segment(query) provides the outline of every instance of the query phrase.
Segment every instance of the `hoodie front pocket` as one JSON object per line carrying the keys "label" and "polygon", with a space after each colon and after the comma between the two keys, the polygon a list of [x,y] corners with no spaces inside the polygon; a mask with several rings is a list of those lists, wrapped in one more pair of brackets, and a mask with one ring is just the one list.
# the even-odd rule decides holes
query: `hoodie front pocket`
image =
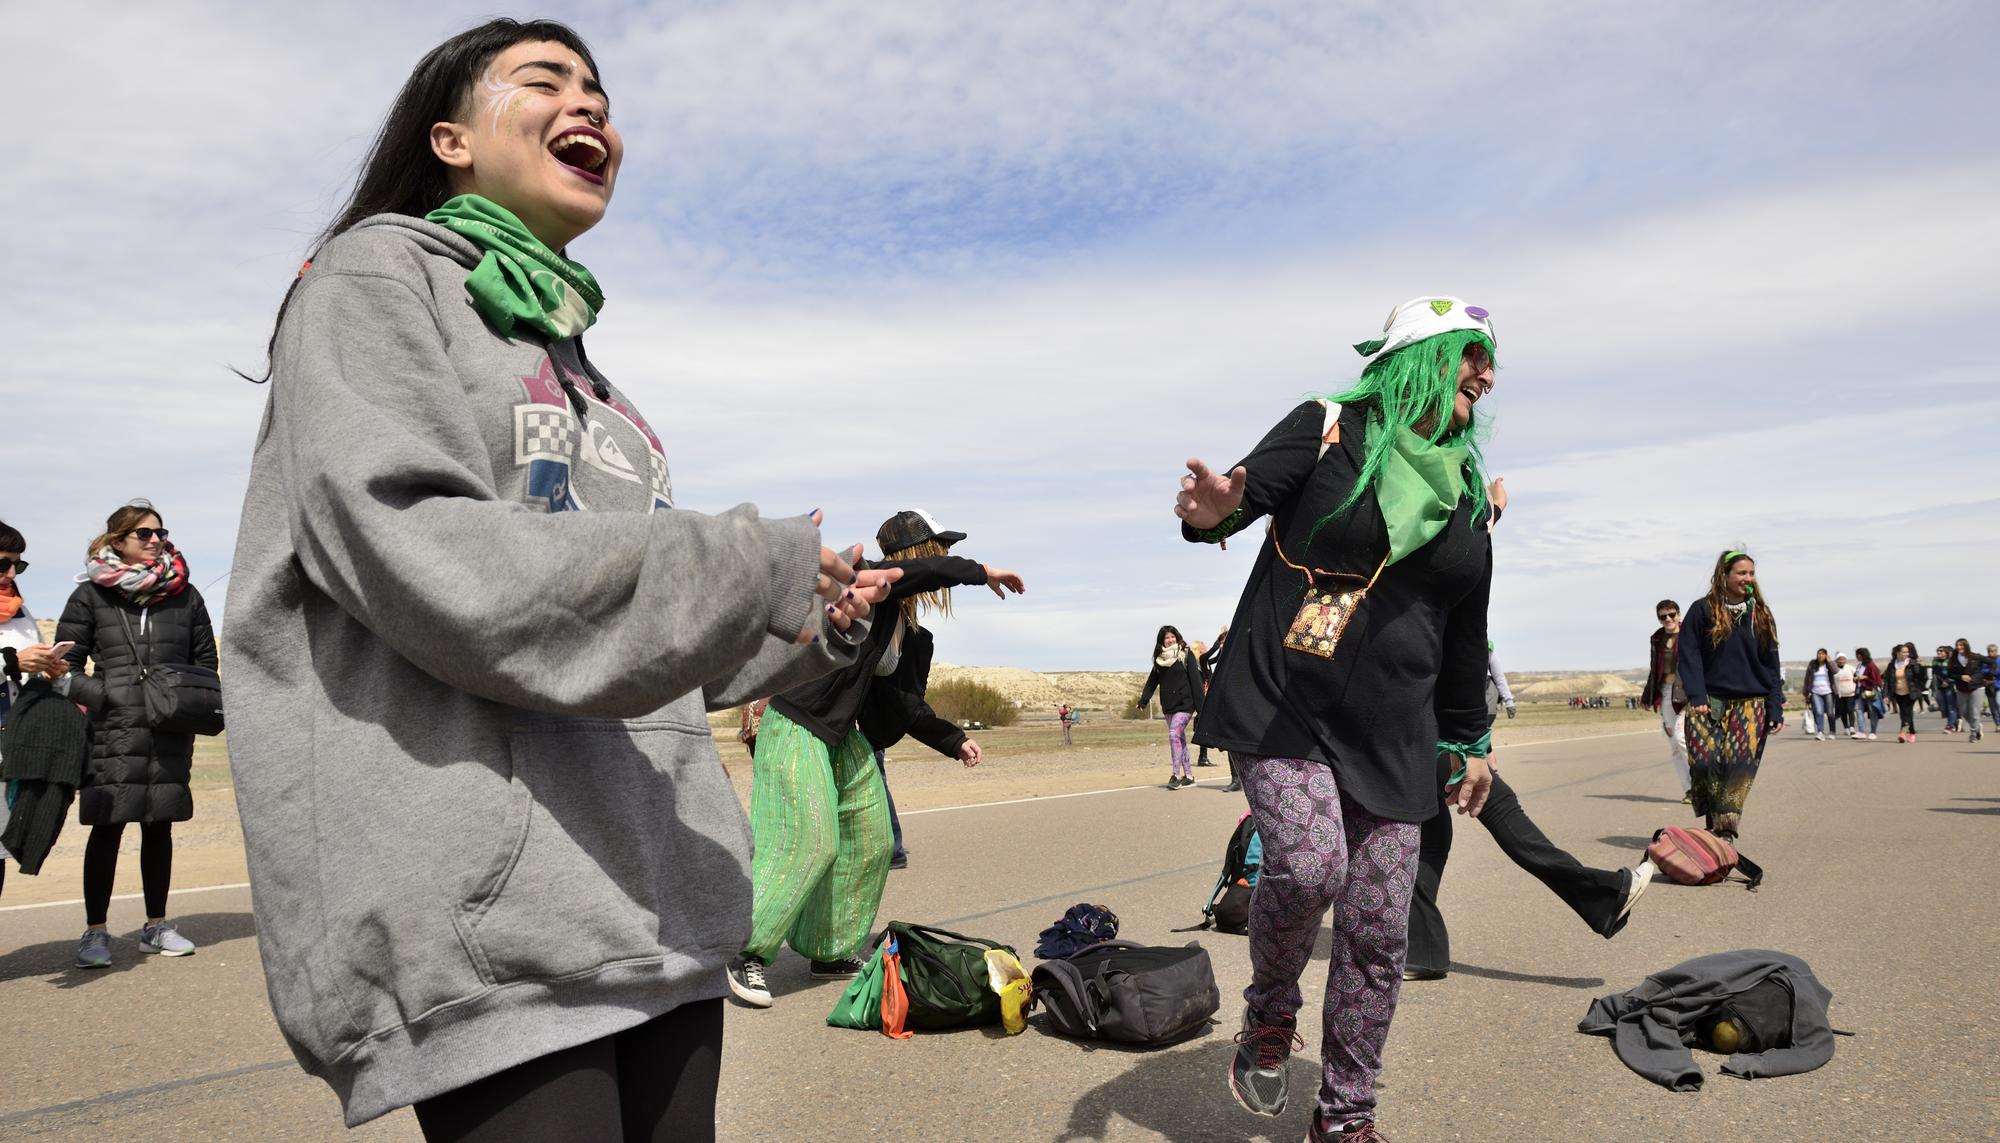
{"label": "hoodie front pocket", "polygon": [[464,906],[483,975],[491,982],[573,975],[616,961],[669,956],[703,946],[720,918],[704,894],[683,891],[691,880],[734,877],[747,916],[749,889],[743,873],[748,841],[721,830],[703,772],[718,768],[707,731],[670,722],[647,723],[554,719],[524,724],[509,733],[515,781],[526,791],[525,814],[517,848],[489,894]]}

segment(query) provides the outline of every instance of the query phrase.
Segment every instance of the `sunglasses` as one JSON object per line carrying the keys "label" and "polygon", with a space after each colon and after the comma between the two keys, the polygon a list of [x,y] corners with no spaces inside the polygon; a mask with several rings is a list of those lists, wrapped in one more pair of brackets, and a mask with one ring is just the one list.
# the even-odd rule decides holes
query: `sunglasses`
{"label": "sunglasses", "polygon": [[1663,622],[1670,619],[1674,619],[1679,617],[1680,613],[1676,611],[1674,612],[1659,612],[1657,618]]}
{"label": "sunglasses", "polygon": [[0,558],[0,574],[10,572],[25,572],[30,565],[28,561],[14,558]]}
{"label": "sunglasses", "polygon": [[143,527],[133,529],[126,534],[143,542],[149,542],[156,536],[164,542],[168,537],[170,532],[165,528],[152,528]]}

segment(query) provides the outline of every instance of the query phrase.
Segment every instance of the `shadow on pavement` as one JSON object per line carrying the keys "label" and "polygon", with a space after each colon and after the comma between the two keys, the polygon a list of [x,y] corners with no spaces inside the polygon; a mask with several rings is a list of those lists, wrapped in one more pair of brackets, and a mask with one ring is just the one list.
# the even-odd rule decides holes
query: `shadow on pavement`
{"label": "shadow on pavement", "polygon": [[1958,802],[1966,802],[1991,803],[2000,804],[2000,798],[1972,797],[1958,797],[1950,800]]}
{"label": "shadow on pavement", "polygon": [[1484,967],[1452,961],[1450,973],[1502,981],[1541,984],[1574,989],[1594,989],[1603,987],[1606,982],[1602,977],[1573,977],[1531,974]]}
{"label": "shadow on pavement", "polygon": [[[1227,1071],[1234,1047],[1229,1038],[1212,1032],[1192,1046],[1134,1055],[1137,1061],[1114,1078],[1082,1094],[1075,1102],[1066,1129],[1056,1137],[1057,1143],[1124,1137],[1127,1123],[1172,1141],[1257,1140],[1267,1143],[1295,1143],[1303,1134],[1317,1096],[1320,1077],[1317,1044],[1309,1043],[1290,1070],[1291,1090],[1287,1113],[1275,1118],[1258,1117],[1237,1106],[1229,1093]],[[1079,1051],[1121,1050],[1104,1044],[1077,1041]]]}
{"label": "shadow on pavement", "polygon": [[1644,849],[1651,845],[1652,840],[1651,836],[1613,835],[1598,838],[1598,842],[1604,845],[1619,849]]}
{"label": "shadow on pavement", "polygon": [[[67,939],[26,946],[0,956],[0,982],[36,976],[50,976],[49,983],[63,989],[79,988],[95,980],[139,967],[143,961],[157,958],[139,948],[137,929],[113,930],[111,943],[112,963],[108,968],[87,970],[75,967],[76,939]],[[250,912],[233,913],[202,913],[173,917],[176,927],[197,946],[197,959],[208,946],[255,935],[255,926]]]}
{"label": "shadow on pavement", "polygon": [[1590,794],[1585,796],[1596,799],[1675,805],[1683,804],[1681,800],[1649,795],[1627,794]]}
{"label": "shadow on pavement", "polygon": [[1950,807],[1931,807],[1931,812],[1947,813],[1982,816],[2000,816],[2000,806],[1974,807],[1963,807],[1954,806]]}

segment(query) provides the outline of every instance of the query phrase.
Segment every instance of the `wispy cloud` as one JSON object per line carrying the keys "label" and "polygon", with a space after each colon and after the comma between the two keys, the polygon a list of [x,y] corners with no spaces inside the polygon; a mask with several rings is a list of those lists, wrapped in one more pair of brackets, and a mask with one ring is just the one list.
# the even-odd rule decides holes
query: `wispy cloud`
{"label": "wispy cloud", "polygon": [[[1181,544],[1165,511],[1182,458],[1240,453],[1297,397],[1352,376],[1350,349],[1395,301],[1442,289],[1478,299],[1500,316],[1503,367],[1490,457],[1518,498],[1502,530],[1494,627],[1513,667],[1631,663],[1653,598],[1695,590],[1708,557],[1726,543],[1755,544],[1789,637],[1885,642],[1937,628],[2000,629],[2000,608],[1963,593],[1868,591],[1905,551],[1985,567],[2000,554],[1981,495],[1891,458],[1934,454],[1993,415],[1991,355],[1975,346],[2000,248],[1999,168],[1982,51],[1999,21],[1986,5],[1680,6],[1164,5],[762,3],[746,5],[558,6],[595,44],[632,150],[611,219],[577,246],[612,295],[592,352],[665,430],[683,503],[713,509],[748,498],[778,513],[826,507],[836,536],[866,536],[888,511],[923,503],[974,534],[968,548],[1030,575],[1028,598],[966,608],[945,657],[1059,668],[1129,665],[1162,620],[1204,632],[1226,619],[1254,544],[1218,553]],[[142,493],[162,502],[204,581],[225,570],[262,393],[223,369],[257,364],[277,298],[416,56],[480,13],[382,3],[319,11],[243,4],[197,22],[166,7],[63,9],[90,37],[14,21],[38,45],[25,73],[90,132],[27,131],[9,178],[19,223],[0,238],[12,274],[0,289],[10,463],[39,476],[0,502],[44,556],[27,586],[37,611],[60,605],[62,567],[111,506]]]}

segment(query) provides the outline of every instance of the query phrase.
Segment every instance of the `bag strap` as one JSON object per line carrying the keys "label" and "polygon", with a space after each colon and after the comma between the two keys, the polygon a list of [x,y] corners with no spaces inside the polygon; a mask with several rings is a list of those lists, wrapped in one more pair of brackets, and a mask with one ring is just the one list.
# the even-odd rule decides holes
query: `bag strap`
{"label": "bag strap", "polygon": [[150,647],[142,647],[140,640],[135,636],[128,616],[123,607],[118,607],[114,604],[121,624],[139,662],[141,682],[145,681],[150,672]]}
{"label": "bag strap", "polygon": [[890,928],[900,927],[909,932],[922,935],[946,937],[965,943],[995,949],[1001,947],[998,942],[969,936],[940,928],[908,922],[892,922]]}
{"label": "bag strap", "polygon": [[1737,871],[1743,873],[1747,882],[1747,890],[1751,892],[1757,891],[1764,877],[1764,869],[1739,851],[1735,854],[1737,858],[1736,867]]}
{"label": "bag strap", "polygon": [[1321,439],[1316,460],[1323,459],[1331,444],[1339,442],[1338,420],[1343,408],[1341,403],[1325,399],[1319,399],[1324,408],[1324,416]]}

